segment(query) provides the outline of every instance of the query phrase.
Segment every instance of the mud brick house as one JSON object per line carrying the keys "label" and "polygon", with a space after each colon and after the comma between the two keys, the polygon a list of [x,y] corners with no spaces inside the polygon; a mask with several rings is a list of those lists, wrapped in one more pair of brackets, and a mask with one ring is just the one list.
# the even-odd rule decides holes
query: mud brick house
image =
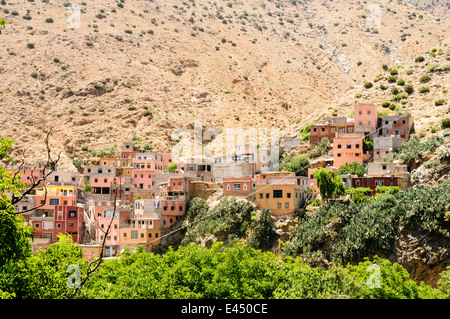
{"label": "mud brick house", "polygon": [[377,136],[382,137],[388,137],[393,136],[401,138],[405,140],[405,141],[409,140],[410,134],[413,127],[413,121],[412,117],[408,114],[404,115],[384,116],[378,116],[378,123]]}
{"label": "mud brick house", "polygon": [[34,238],[45,238],[49,240],[49,243],[57,242],[57,234],[59,233],[71,235],[74,242],[79,243],[81,242],[84,216],[84,209],[83,207],[68,205],[67,206],[61,205],[55,205],[50,209],[37,209],[32,212],[25,215],[26,220],[35,228],[34,234]]}
{"label": "mud brick house", "polygon": [[307,198],[308,182],[309,182],[308,177],[300,176],[295,176],[295,172],[294,175],[265,177],[266,178],[256,180],[255,191],[255,199],[258,209],[262,209],[267,208],[271,210],[273,215],[277,216],[291,214],[301,209]]}
{"label": "mud brick house", "polygon": [[352,119],[345,117],[330,117],[325,123],[312,125],[310,128],[310,144],[319,144],[324,137],[328,138],[332,143],[337,133],[353,133],[355,124]]}
{"label": "mud brick house", "polygon": [[119,252],[120,240],[120,226],[126,224],[128,219],[131,217],[131,209],[127,208],[115,207],[115,211],[113,207],[109,207],[102,210],[97,216],[95,224],[96,226],[95,238],[95,242],[101,244],[105,240],[105,253],[107,257],[112,256]]}
{"label": "mud brick house", "polygon": [[378,162],[384,159],[389,159],[393,158],[393,154],[398,150],[398,147],[406,141],[405,139],[400,137],[394,136],[389,136],[385,137],[381,136],[382,137],[375,137],[373,141],[374,144],[373,149],[374,161]]}
{"label": "mud brick house", "polygon": [[376,131],[378,123],[377,104],[356,104],[354,107],[354,117],[355,133],[363,133],[365,139],[373,140],[373,137],[376,136]]}
{"label": "mud brick house", "polygon": [[233,177],[229,178],[223,178],[223,194],[226,195],[243,196],[247,196],[251,194],[255,191],[256,183],[256,179],[251,177]]}
{"label": "mud brick house", "polygon": [[154,178],[156,174],[162,174],[164,169],[163,157],[159,154],[155,153],[137,153],[133,159],[133,169],[131,175],[132,180],[131,181],[132,185],[136,188],[143,189],[150,189],[155,186]]}
{"label": "mud brick house", "polygon": [[346,163],[359,162],[357,163],[363,164],[363,133],[344,133],[340,134],[338,133],[333,143],[333,155],[334,167],[338,168]]}

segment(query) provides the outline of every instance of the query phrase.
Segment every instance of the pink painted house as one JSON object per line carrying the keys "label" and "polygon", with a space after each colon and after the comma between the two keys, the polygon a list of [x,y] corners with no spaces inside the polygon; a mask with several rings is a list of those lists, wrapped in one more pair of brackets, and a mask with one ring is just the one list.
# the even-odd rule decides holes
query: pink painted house
{"label": "pink painted house", "polygon": [[369,134],[369,136],[375,135],[376,133],[378,119],[377,108],[377,104],[356,104],[354,107],[354,123],[355,127],[354,131],[358,133],[362,133]]}
{"label": "pink painted house", "polygon": [[342,133],[344,134],[338,134],[333,143],[333,157],[335,169],[341,166],[346,163],[351,163],[355,161],[363,165],[363,141],[362,134]]}
{"label": "pink painted house", "polygon": [[249,177],[238,177],[236,178],[223,178],[223,194],[230,195],[247,195],[251,193],[252,191],[252,181],[256,179]]}

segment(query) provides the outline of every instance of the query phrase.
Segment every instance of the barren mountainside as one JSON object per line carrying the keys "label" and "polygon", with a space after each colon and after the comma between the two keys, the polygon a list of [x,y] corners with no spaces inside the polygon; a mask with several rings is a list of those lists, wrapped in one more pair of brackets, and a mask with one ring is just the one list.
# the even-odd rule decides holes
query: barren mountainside
{"label": "barren mountainside", "polygon": [[[0,16],[8,22],[0,38],[0,71],[2,78],[0,85],[0,129],[2,135],[16,140],[16,151],[22,149],[33,159],[40,158],[44,145],[45,132],[52,131],[51,148],[64,154],[64,163],[70,163],[67,153],[82,157],[86,156],[83,146],[96,150],[114,146],[119,149],[123,141],[133,139],[143,145],[151,143],[155,150],[169,151],[174,142],[169,139],[175,128],[192,128],[195,120],[201,120],[203,127],[225,128],[230,127],[278,127],[282,133],[294,136],[302,126],[331,115],[334,109],[339,113],[347,114],[347,107],[353,103],[357,92],[365,94],[356,101],[371,101],[361,84],[375,78],[384,64],[389,66],[404,65],[402,72],[417,57],[434,48],[442,48],[443,54],[434,56],[444,63],[447,59],[449,34],[448,5],[433,1],[378,1],[376,7],[364,1],[305,1],[248,1],[164,0],[146,1],[140,0],[67,2],[52,0],[5,0],[0,3]],[[410,100],[406,106],[416,119],[432,116],[425,106],[431,103],[418,97]],[[440,85],[448,84],[448,72],[442,78]],[[79,25],[74,22],[78,7]],[[442,112],[443,107],[432,111]]]}

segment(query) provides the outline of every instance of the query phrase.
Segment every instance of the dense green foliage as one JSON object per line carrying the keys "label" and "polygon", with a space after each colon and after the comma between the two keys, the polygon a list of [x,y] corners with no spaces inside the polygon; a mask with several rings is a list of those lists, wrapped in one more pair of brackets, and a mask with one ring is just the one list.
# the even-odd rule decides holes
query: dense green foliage
{"label": "dense green foliage", "polygon": [[[341,263],[362,261],[364,257],[376,254],[383,256],[387,256],[391,253],[401,229],[417,230],[429,236],[439,236],[442,247],[426,247],[427,259],[445,252],[444,246],[450,237],[450,222],[444,218],[450,209],[450,183],[447,182],[435,187],[426,187],[401,191],[394,194],[385,193],[377,196],[364,203],[356,203],[352,201],[344,201],[323,204],[313,215],[304,216],[294,238],[286,248],[284,254],[294,256],[301,255],[315,263],[322,255],[335,262]],[[327,227],[331,222],[337,227]]]}
{"label": "dense green foliage", "polygon": [[297,157],[289,156],[284,157],[286,158],[281,159],[279,165],[279,169],[284,171],[295,172],[297,177],[298,176],[306,176],[309,163],[308,157],[304,156]]}
{"label": "dense green foliage", "polygon": [[394,159],[401,161],[399,162],[407,163],[415,158],[417,160],[421,158],[424,153],[428,151],[432,151],[444,143],[446,137],[437,136],[433,136],[426,140],[421,142],[418,136],[414,135],[410,139],[409,141],[400,145],[396,153],[394,153]]}
{"label": "dense green foliage", "polygon": [[317,185],[319,189],[321,197],[323,201],[327,201],[332,198],[337,198],[344,195],[345,191],[343,183],[339,176],[333,170],[328,170],[328,171],[323,168],[313,169],[313,178],[317,181]]}
{"label": "dense green foliage", "polygon": [[252,204],[247,201],[239,200],[234,197],[224,196],[220,201],[212,210],[209,210],[205,200],[197,198],[192,200],[187,215],[188,221],[191,223],[183,240],[181,245],[186,245],[190,243],[195,243],[198,235],[204,238],[210,235],[216,234],[220,234],[226,237],[225,242],[232,243],[241,238],[246,238],[252,222],[252,218],[255,214]]}
{"label": "dense green foliage", "polygon": [[181,247],[176,251],[170,250],[162,256],[144,252],[130,254],[117,259],[105,261],[102,268],[92,277],[82,291],[80,297],[87,298],[169,298],[177,299],[184,298],[207,298],[211,299],[240,298],[256,298],[260,299],[281,298],[443,298],[444,294],[427,286],[421,286],[412,281],[404,268],[397,264],[375,257],[373,261],[379,268],[379,285],[372,285],[371,261],[367,260],[360,264],[346,268],[342,267],[334,267],[328,270],[313,268],[302,263],[299,258],[287,258],[284,262],[271,253],[253,249],[240,243],[226,248],[223,243],[217,242],[209,249],[195,245]]}
{"label": "dense green foliage", "polygon": [[60,235],[57,243],[51,244],[47,250],[41,250],[37,253],[15,262],[9,262],[0,268],[0,297],[3,292],[6,296],[18,298],[46,299],[49,298],[54,299],[65,298],[72,289],[67,282],[72,273],[69,271],[69,265],[77,266],[80,270],[80,275],[86,272],[87,264],[82,258],[82,250],[81,246],[73,244],[72,239],[69,235]]}
{"label": "dense green foliage", "polygon": [[247,241],[251,247],[265,250],[269,250],[272,246],[276,236],[276,229],[271,219],[271,212],[268,208],[264,208],[261,213],[260,218],[255,220],[252,228],[252,232],[250,236]]}
{"label": "dense green foliage", "polygon": [[359,177],[363,177],[363,176],[366,172],[365,166],[361,164],[355,161],[351,163],[346,163],[343,165],[339,167],[338,172],[339,175],[348,174],[356,175]]}

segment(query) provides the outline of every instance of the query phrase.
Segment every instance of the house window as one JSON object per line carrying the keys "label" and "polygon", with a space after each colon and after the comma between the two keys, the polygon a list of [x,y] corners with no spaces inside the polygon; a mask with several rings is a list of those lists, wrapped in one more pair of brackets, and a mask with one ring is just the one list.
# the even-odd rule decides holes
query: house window
{"label": "house window", "polygon": [[288,209],[289,207],[289,203],[285,203],[285,208]]}
{"label": "house window", "polygon": [[362,115],[362,111],[357,112],[360,114],[358,115]]}
{"label": "house window", "polygon": [[50,199],[50,205],[59,205],[59,199]]}
{"label": "house window", "polygon": [[261,199],[263,199],[263,194],[261,192],[259,195],[260,200]]}
{"label": "house window", "polygon": [[345,133],[345,127],[338,127],[338,133]]}
{"label": "house window", "polygon": [[270,194],[268,193],[266,193],[266,198],[270,198]]}
{"label": "house window", "polygon": [[127,237],[127,233],[125,231],[123,234],[123,237]]}
{"label": "house window", "polygon": [[241,185],[239,184],[233,184],[233,191],[240,191],[241,189]]}
{"label": "house window", "polygon": [[368,121],[368,125],[371,125],[371,121]]}
{"label": "house window", "polygon": [[353,128],[349,127],[348,130],[349,133],[353,132]]}
{"label": "house window", "polygon": [[362,120],[361,122],[360,120],[358,124],[361,126],[363,125]]}
{"label": "house window", "polygon": [[406,124],[406,121],[404,120],[403,119],[402,124]]}
{"label": "house window", "polygon": [[341,143],[340,145],[339,143],[337,146],[338,149],[341,149],[342,147]]}
{"label": "house window", "polygon": [[227,186],[227,191],[230,191],[231,188],[229,184]]}
{"label": "house window", "polygon": [[73,222],[69,222],[69,227],[73,227],[74,225],[74,223]]}
{"label": "house window", "polygon": [[385,170],[387,169],[387,166],[386,165],[382,165],[382,169]]}
{"label": "house window", "polygon": [[355,156],[358,157],[360,156],[360,153],[355,153]]}
{"label": "house window", "polygon": [[136,230],[132,230],[131,233],[131,239],[138,239],[138,231]]}
{"label": "house window", "polygon": [[325,128],[323,127],[321,129],[323,133],[325,130]]}
{"label": "house window", "polygon": [[155,238],[159,237],[158,236],[158,233],[155,233]]}
{"label": "house window", "polygon": [[376,186],[384,186],[384,180],[376,180],[375,183]]}
{"label": "house window", "polygon": [[35,224],[35,228],[39,228],[40,226],[40,224]]}
{"label": "house window", "polygon": [[77,214],[77,212],[75,211],[69,211],[68,213],[68,217],[71,218],[75,218]]}
{"label": "house window", "polygon": [[371,113],[370,109],[369,111],[368,109],[367,114],[370,115]]}
{"label": "house window", "polygon": [[150,238],[152,238],[152,233],[149,233],[148,236]]}
{"label": "house window", "polygon": [[60,229],[61,229],[62,226],[61,223],[57,223],[57,228]]}
{"label": "house window", "polygon": [[341,153],[339,153],[338,152],[337,157],[341,157]]}
{"label": "house window", "polygon": [[351,144],[347,144],[346,147],[347,149],[351,149]]}
{"label": "house window", "polygon": [[355,183],[356,186],[360,186],[360,181],[358,180],[356,180]]}
{"label": "house window", "polygon": [[287,193],[287,198],[291,198],[291,193]]}
{"label": "house window", "polygon": [[277,208],[280,209],[281,209],[281,203],[277,203]]}
{"label": "house window", "polygon": [[244,184],[243,186],[243,190],[246,191],[247,191],[247,184]]}
{"label": "house window", "polygon": [[94,182],[97,183],[98,181],[98,179],[94,179]]}
{"label": "house window", "polygon": [[316,132],[317,130],[317,128],[313,128],[313,131]]}
{"label": "house window", "polygon": [[282,198],[283,196],[283,191],[281,190],[273,190],[273,198]]}
{"label": "house window", "polygon": [[360,148],[360,144],[355,144],[355,148],[359,149]]}
{"label": "house window", "polygon": [[141,235],[141,238],[144,238],[144,233],[139,234]]}

